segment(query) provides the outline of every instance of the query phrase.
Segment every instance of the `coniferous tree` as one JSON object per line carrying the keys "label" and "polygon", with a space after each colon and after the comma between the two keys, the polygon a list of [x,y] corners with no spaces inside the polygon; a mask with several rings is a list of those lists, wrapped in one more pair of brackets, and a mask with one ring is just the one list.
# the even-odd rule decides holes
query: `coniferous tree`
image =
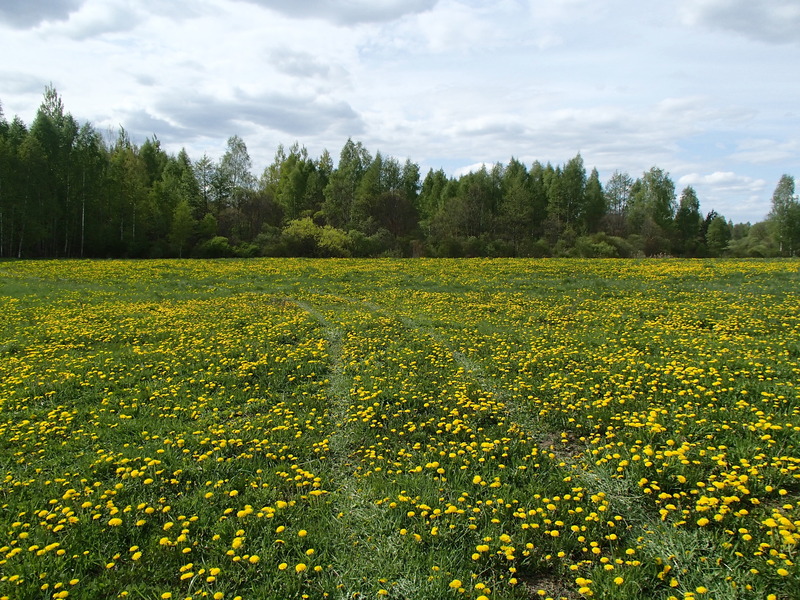
{"label": "coniferous tree", "polygon": [[214,163],[205,153],[201,159],[194,163],[193,167],[195,179],[197,183],[199,194],[196,205],[192,206],[194,218],[201,218],[211,210],[214,197],[214,176],[216,168]]}
{"label": "coniferous tree", "polygon": [[716,215],[709,221],[705,237],[706,245],[711,256],[721,256],[725,251],[732,236],[731,226],[721,215]]}
{"label": "coniferous tree", "polygon": [[175,156],[165,151],[155,134],[138,147],[123,128],[108,147],[90,124],[79,125],[66,110],[56,90],[49,85],[30,130],[18,117],[9,123],[0,108],[0,256],[159,256],[163,255],[248,256],[259,250],[276,255],[301,249],[296,240],[313,240],[312,256],[374,255],[388,251],[416,256],[427,251],[440,255],[561,255],[606,256],[673,252],[680,255],[729,254],[752,256],[791,255],[800,247],[800,211],[792,177],[784,175],[776,188],[768,222],[734,226],[713,211],[702,221],[697,196],[691,187],[684,189],[678,203],[670,176],[655,166],[634,183],[627,174],[615,172],[603,187],[596,168],[587,176],[580,153],[563,165],[534,163],[529,170],[516,159],[455,178],[431,169],[421,184],[418,164],[377,153],[373,158],[360,142],[347,139],[336,168],[327,150],[315,161],[298,142],[286,150],[281,146],[256,186],[245,141],[233,135],[218,164],[206,155],[194,164],[184,149]]}
{"label": "coniferous tree", "polygon": [[690,185],[681,192],[678,209],[675,216],[675,236],[676,242],[675,247],[677,254],[687,256],[694,256],[698,248],[700,230],[702,219],[700,212],[700,203],[694,190]]}
{"label": "coniferous tree", "polygon": [[587,233],[594,233],[600,230],[602,223],[607,211],[606,202],[599,176],[597,169],[593,168],[585,185],[583,210],[581,215],[582,221],[582,230]]}
{"label": "coniferous tree", "polygon": [[564,227],[570,227],[574,231],[579,230],[584,219],[587,177],[582,157],[578,154],[567,162],[562,171],[561,184],[562,192],[560,196],[561,204],[558,208],[561,213],[561,222]]}
{"label": "coniferous tree", "polygon": [[515,254],[520,255],[525,253],[525,248],[529,243],[533,233],[534,223],[534,204],[531,180],[524,164],[512,157],[503,174],[501,203],[498,210],[497,225],[499,234],[512,245]]}
{"label": "coniferous tree", "polygon": [[443,194],[448,182],[448,178],[443,169],[436,170],[430,169],[423,181],[419,194],[417,203],[418,207],[418,211],[423,222],[429,222],[437,213],[440,210],[443,198]]}
{"label": "coniferous tree", "polygon": [[88,123],[82,126],[78,134],[75,147],[74,176],[74,186],[76,190],[80,215],[78,240],[75,255],[82,257],[86,255],[98,256],[103,226],[101,214],[101,205],[106,186],[108,163],[108,155],[99,133]]}
{"label": "coniferous tree", "polygon": [[172,248],[179,258],[183,257],[194,231],[196,223],[192,216],[192,211],[187,199],[182,199],[175,208],[173,213],[169,237]]}

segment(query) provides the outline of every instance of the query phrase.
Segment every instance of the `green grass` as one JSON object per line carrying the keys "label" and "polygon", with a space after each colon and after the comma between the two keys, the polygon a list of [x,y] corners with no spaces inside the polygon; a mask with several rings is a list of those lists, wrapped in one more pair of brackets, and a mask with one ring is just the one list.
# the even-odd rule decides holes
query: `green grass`
{"label": "green grass", "polygon": [[800,317],[799,264],[787,261],[391,260],[288,260],[0,262],[0,598],[466,598],[513,599],[538,598],[794,598],[800,523],[800,409],[798,403]]}

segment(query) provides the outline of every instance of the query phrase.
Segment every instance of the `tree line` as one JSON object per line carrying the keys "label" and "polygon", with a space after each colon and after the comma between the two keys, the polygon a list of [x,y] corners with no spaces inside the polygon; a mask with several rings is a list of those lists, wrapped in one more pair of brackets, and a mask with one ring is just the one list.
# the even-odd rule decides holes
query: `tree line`
{"label": "tree line", "polygon": [[137,146],[122,127],[113,141],[108,141],[89,123],[79,124],[65,109],[58,92],[50,85],[30,127],[17,116],[8,123],[0,105],[0,257],[140,257],[309,256],[553,256],[618,257],[668,255],[691,257],[714,256],[794,256],[800,248],[800,210],[793,177],[784,174],[774,191],[771,211],[764,222],[734,224],[712,210],[703,216],[695,189],[686,186],[678,195],[669,174],[654,166],[637,178],[616,171],[603,185],[595,168],[588,173],[580,153],[563,165],[535,163],[529,166],[515,159],[457,177],[432,169],[422,178],[418,164],[367,151],[362,143],[347,139],[335,164],[328,150],[313,159],[302,146],[278,147],[273,162],[256,178],[245,142],[238,136],[229,137],[224,155],[216,161],[206,155],[194,162],[183,149],[176,156],[165,151],[155,135]]}

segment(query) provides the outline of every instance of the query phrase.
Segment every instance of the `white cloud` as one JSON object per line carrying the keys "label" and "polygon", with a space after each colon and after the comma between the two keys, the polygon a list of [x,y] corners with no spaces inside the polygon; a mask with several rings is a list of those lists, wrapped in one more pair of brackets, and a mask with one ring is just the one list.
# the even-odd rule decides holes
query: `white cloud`
{"label": "white cloud", "polygon": [[0,22],[5,22],[15,27],[27,28],[35,26],[44,21],[56,21],[66,19],[70,13],[78,8],[83,0],[4,0],[0,5]]}
{"label": "white cloud", "polygon": [[796,159],[800,151],[800,136],[793,139],[785,140],[765,138],[753,139],[744,139],[740,142],[736,151],[729,158],[739,161],[757,164],[780,163],[796,163]]}
{"label": "white cloud", "polygon": [[310,53],[284,48],[275,48],[269,52],[270,64],[276,69],[283,73],[294,77],[327,79],[333,76],[345,77],[346,73],[343,69],[335,67]]}
{"label": "white cloud", "polygon": [[738,175],[733,172],[723,172],[717,171],[712,173],[704,175],[697,173],[691,173],[680,177],[679,184],[682,186],[693,185],[691,186],[704,185],[713,186],[718,190],[733,191],[751,193],[761,192],[765,188],[766,182],[762,179],[756,179],[746,176]]}
{"label": "white cloud", "polygon": [[755,221],[763,219],[769,208],[768,203],[765,199],[769,194],[767,182],[763,179],[738,174],[728,171],[716,171],[708,174],[692,173],[681,176],[678,180],[679,187],[692,186],[696,190],[704,211],[708,212],[713,209],[728,219],[735,222],[750,221]]}
{"label": "white cloud", "polygon": [[318,19],[329,20],[337,24],[348,25],[389,21],[397,19],[409,14],[413,14],[429,10],[436,4],[437,0],[383,0],[379,2],[372,0],[349,0],[345,1],[333,0],[241,0],[259,5],[281,13],[288,16],[300,19]]}
{"label": "white cloud", "polygon": [[115,33],[134,30],[145,18],[144,12],[131,3],[124,0],[109,0],[105,1],[91,0],[85,3],[63,20],[43,22],[37,29],[42,36],[60,35],[80,41],[111,33]]}
{"label": "white cloud", "polygon": [[230,134],[244,137],[258,170],[270,161],[278,144],[298,141],[316,156],[327,147],[335,157],[349,135],[364,143],[368,149],[448,170],[517,159],[562,164],[580,151],[588,170],[596,165],[605,179],[616,169],[638,176],[655,164],[682,181],[695,181],[704,209],[710,200],[721,213],[755,221],[768,211],[769,191],[757,186],[796,167],[800,143],[794,72],[800,61],[800,44],[761,44],[761,40],[792,42],[798,3],[776,0],[742,8],[750,23],[736,18],[739,2],[716,0],[679,0],[679,4],[610,0],[428,0],[392,1],[164,0],[0,0],[0,55],[15,57],[0,70],[0,99],[8,120],[15,114],[32,121],[46,83],[53,82],[76,119],[90,120],[99,128],[124,126],[140,139],[155,132],[171,152],[185,146],[193,157],[223,149]]}
{"label": "white cloud", "polygon": [[465,175],[472,173],[476,173],[483,169],[491,169],[493,165],[483,162],[479,162],[454,169],[451,176],[458,178]]}
{"label": "white cloud", "polygon": [[688,24],[701,26],[711,29],[732,31],[757,41],[768,43],[800,43],[800,4],[795,0],[683,0],[681,7],[681,18]]}

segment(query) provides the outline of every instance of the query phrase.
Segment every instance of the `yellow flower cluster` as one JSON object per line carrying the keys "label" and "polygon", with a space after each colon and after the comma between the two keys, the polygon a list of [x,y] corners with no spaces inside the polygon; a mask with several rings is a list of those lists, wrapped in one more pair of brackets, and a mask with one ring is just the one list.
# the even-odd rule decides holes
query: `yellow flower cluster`
{"label": "yellow flower cluster", "polygon": [[800,532],[800,402],[800,288],[794,262],[482,260],[446,261],[313,261],[293,260],[3,263],[0,299],[0,599],[23,597],[300,598],[351,597],[478,598],[637,597],[644,589],[651,598],[791,597]]}

